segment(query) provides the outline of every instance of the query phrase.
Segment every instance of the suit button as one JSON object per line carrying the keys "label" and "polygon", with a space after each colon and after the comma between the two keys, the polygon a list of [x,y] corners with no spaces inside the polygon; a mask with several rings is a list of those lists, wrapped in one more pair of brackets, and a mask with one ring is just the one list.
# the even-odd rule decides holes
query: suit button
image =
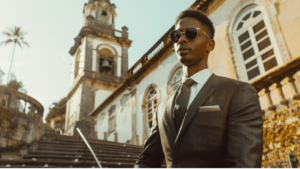
{"label": "suit button", "polygon": [[178,164],[179,160],[178,159],[174,159],[173,162],[174,164]]}

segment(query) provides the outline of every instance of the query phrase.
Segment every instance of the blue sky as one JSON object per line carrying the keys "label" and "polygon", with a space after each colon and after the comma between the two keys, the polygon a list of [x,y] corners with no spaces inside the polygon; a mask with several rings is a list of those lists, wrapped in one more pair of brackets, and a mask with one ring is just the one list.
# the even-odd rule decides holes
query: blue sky
{"label": "blue sky", "polygon": [[[30,47],[16,48],[12,70],[15,74],[18,80],[22,81],[29,95],[38,100],[45,108],[44,117],[48,114],[48,108],[54,102],[58,101],[68,94],[70,85],[72,56],[69,53],[70,48],[74,45],[74,38],[77,36],[83,25],[83,10],[84,4],[89,0],[0,0],[0,42],[6,40],[6,36],[2,35],[3,31],[10,27],[19,26],[26,32],[25,41],[29,43]],[[173,25],[178,14],[189,7],[196,0],[111,0],[116,6],[116,29],[120,30],[125,24],[129,29],[129,39],[133,41],[132,45],[129,49],[129,68]],[[0,46],[0,69],[6,73],[4,77],[4,85],[6,81],[12,54],[13,44],[4,46]]]}

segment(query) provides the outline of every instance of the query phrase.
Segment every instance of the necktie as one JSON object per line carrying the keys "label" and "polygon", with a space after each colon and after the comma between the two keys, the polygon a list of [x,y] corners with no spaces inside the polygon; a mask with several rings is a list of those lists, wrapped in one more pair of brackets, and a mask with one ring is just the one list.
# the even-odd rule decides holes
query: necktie
{"label": "necktie", "polygon": [[178,92],[178,94],[175,100],[175,102],[173,110],[174,114],[173,114],[176,130],[178,132],[182,123],[184,117],[187,111],[187,105],[189,101],[190,95],[190,88],[195,82],[195,81],[191,79],[187,79],[182,85]]}

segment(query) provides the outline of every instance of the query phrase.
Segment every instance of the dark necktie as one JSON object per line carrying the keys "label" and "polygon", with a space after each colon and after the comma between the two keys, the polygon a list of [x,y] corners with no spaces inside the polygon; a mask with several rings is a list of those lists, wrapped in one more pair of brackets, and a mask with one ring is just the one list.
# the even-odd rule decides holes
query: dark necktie
{"label": "dark necktie", "polygon": [[178,94],[175,100],[175,102],[173,110],[174,114],[173,114],[176,130],[178,134],[178,132],[182,123],[184,117],[187,111],[187,106],[189,101],[190,95],[190,88],[195,82],[195,81],[191,79],[187,79],[182,85],[178,92]]}

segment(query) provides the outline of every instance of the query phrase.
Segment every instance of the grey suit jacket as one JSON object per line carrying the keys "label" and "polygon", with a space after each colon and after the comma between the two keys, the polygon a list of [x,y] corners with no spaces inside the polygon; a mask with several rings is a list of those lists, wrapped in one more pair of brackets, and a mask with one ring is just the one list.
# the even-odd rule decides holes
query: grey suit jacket
{"label": "grey suit jacket", "polygon": [[[191,104],[184,118],[178,134],[176,133],[174,121],[172,115],[172,110],[174,106],[174,100],[177,94],[177,90],[172,93],[162,100],[159,104],[153,119],[153,126],[151,134],[145,143],[143,151],[136,163],[134,167],[160,167],[165,158],[167,167],[179,167],[183,168],[190,167],[196,168],[201,167],[237,167],[241,168],[248,167],[261,167],[263,142],[262,137],[262,116],[261,109],[257,92],[254,87],[250,84],[219,76],[212,74]],[[219,105],[220,110],[214,111],[199,111],[199,106]]]}

